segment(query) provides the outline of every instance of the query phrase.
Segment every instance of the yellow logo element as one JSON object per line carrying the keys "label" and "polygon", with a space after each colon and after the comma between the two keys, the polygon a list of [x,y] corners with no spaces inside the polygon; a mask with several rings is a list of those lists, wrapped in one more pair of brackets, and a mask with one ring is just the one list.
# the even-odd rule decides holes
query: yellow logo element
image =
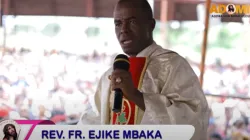
{"label": "yellow logo element", "polygon": [[241,16],[245,15],[250,14],[250,5],[240,5],[230,4],[226,5],[220,4],[212,4],[210,8],[210,14],[223,14],[227,13],[229,15],[236,15]]}

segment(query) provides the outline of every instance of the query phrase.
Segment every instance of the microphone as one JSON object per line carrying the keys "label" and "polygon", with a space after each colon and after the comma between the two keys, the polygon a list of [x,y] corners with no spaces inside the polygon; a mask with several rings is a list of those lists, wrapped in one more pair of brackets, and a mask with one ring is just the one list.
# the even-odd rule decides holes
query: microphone
{"label": "microphone", "polygon": [[[129,71],[129,69],[130,65],[129,60],[127,56],[122,54],[118,54],[120,55],[117,55],[114,61],[113,68],[113,70],[117,69],[121,69],[124,70]],[[112,111],[116,113],[117,113],[121,112],[122,104],[122,102],[123,94],[121,89],[114,89],[115,93],[114,98],[114,102]]]}

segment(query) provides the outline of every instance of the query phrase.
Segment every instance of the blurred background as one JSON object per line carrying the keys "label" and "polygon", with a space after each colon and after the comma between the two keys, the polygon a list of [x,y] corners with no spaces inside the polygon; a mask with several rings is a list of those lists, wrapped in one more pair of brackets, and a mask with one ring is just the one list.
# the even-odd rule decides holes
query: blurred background
{"label": "blurred background", "polygon": [[[83,112],[91,111],[89,100],[94,93],[100,76],[111,66],[114,58],[117,54],[122,53],[114,32],[114,26],[112,15],[116,0],[76,0],[72,1],[62,0],[1,0],[1,14],[0,43],[0,119],[49,119],[58,124],[76,124]],[[250,113],[250,43],[249,39],[250,33],[250,18],[246,16],[230,18],[222,17],[210,18],[203,86],[211,111],[210,124],[207,137],[214,138],[232,139],[234,134],[249,135],[250,129],[249,121]],[[200,74],[201,54],[205,23],[205,1],[199,0],[149,0],[157,20],[157,24],[154,34],[155,41],[164,48],[174,50],[187,59],[199,78]],[[219,0],[211,2],[223,4],[250,4],[249,0],[242,0],[232,1]]]}

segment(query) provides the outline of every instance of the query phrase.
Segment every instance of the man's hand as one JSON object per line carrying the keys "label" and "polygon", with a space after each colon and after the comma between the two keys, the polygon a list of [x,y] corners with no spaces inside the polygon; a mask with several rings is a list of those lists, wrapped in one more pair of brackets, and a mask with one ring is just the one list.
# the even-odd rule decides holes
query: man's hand
{"label": "man's hand", "polygon": [[143,96],[141,92],[137,90],[138,89],[134,86],[131,74],[127,71],[123,70],[116,69],[118,70],[114,70],[111,76],[110,75],[111,85],[112,90],[117,89],[119,89],[118,88],[122,90],[123,94],[127,99],[132,101],[143,110],[145,110],[145,106]]}
{"label": "man's hand", "polygon": [[137,89],[135,87],[133,83],[132,78],[130,72],[124,70],[120,70],[116,69],[118,70],[114,70],[110,78],[111,78],[111,86],[112,90],[120,88],[122,90],[124,95],[127,99],[132,100],[135,94]]}

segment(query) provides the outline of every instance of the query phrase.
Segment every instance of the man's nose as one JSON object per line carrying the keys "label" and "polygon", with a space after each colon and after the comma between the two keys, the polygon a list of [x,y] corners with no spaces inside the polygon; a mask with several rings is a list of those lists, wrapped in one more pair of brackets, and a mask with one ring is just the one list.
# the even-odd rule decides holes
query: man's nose
{"label": "man's nose", "polygon": [[125,24],[122,24],[121,31],[121,33],[128,33],[129,31],[129,25],[127,23],[123,23]]}

